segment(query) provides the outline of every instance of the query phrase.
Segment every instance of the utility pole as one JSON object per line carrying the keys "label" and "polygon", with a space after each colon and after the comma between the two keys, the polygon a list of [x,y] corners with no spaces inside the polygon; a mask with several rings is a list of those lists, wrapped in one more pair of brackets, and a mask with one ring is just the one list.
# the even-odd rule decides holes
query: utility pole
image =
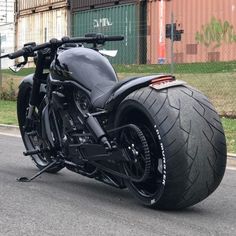
{"label": "utility pole", "polygon": [[174,74],[174,69],[175,71],[174,64],[174,14],[172,11],[171,16],[171,74]]}

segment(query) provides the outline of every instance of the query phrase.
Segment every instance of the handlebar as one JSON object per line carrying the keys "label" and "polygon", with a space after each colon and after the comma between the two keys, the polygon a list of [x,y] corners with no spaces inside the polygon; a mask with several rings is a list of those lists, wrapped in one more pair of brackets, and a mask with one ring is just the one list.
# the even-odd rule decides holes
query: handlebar
{"label": "handlebar", "polygon": [[8,58],[10,59],[14,59],[22,56],[25,54],[25,50],[23,49],[21,49],[13,53],[8,54]]}
{"label": "handlebar", "polygon": [[108,41],[121,41],[125,38],[122,36],[106,36],[102,34],[91,34],[92,37],[75,37],[71,38],[67,37],[64,37],[60,40],[55,39],[51,39],[49,42],[41,44],[34,46],[27,46],[13,53],[7,54],[0,57],[0,58],[4,58],[8,57],[10,59],[14,59],[23,56],[29,56],[30,53],[47,48],[57,48],[66,43],[76,43],[99,44],[103,44]]}

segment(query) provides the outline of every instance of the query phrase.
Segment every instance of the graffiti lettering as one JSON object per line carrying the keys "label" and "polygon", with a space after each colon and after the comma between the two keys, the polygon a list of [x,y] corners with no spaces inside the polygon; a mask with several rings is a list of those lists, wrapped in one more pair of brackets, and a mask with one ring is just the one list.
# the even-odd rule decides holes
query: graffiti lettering
{"label": "graffiti lettering", "polygon": [[107,27],[111,26],[114,24],[107,18],[102,18],[100,19],[94,19],[93,22],[93,26],[94,28]]}

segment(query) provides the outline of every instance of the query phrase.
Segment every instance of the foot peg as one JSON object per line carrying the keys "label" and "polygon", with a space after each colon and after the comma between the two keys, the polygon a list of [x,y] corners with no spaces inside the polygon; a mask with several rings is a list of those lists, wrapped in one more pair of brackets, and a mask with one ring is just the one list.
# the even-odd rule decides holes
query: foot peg
{"label": "foot peg", "polygon": [[37,135],[37,131],[30,131],[32,132],[27,132],[27,135],[30,136],[36,136]]}
{"label": "foot peg", "polygon": [[47,149],[40,149],[42,150],[38,149],[34,149],[36,150],[27,151],[23,152],[24,157],[25,156],[28,156],[38,154],[44,153],[45,152],[49,150]]}
{"label": "foot peg", "polygon": [[21,177],[17,178],[17,181],[20,182],[30,182],[39,176],[46,171],[51,167],[57,163],[57,160],[54,160],[54,161],[50,163],[46,166],[40,171],[36,173],[36,174],[29,178],[27,177]]}

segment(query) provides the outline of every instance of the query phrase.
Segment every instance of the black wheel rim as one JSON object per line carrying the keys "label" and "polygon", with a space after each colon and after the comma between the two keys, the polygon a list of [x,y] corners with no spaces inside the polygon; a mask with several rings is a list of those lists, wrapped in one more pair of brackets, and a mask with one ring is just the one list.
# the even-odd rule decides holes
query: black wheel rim
{"label": "black wheel rim", "polygon": [[163,180],[164,176],[163,171],[164,171],[163,166],[163,158],[160,145],[159,140],[155,131],[154,126],[146,116],[142,112],[143,116],[141,116],[139,110],[135,116],[135,110],[129,108],[125,116],[129,118],[123,121],[122,125],[129,124],[134,124],[139,127],[146,139],[150,150],[151,168],[150,174],[146,180],[142,182],[132,181],[126,181],[127,186],[134,190],[135,194],[149,201],[149,199],[157,201],[161,196],[163,194],[164,188]]}
{"label": "black wheel rim", "polygon": [[133,125],[122,130],[120,136],[120,143],[122,143],[122,146],[127,158],[127,161],[123,163],[123,168],[125,172],[126,175],[130,177],[130,179],[134,182],[141,182],[145,180],[149,173],[150,165],[150,158],[148,146],[146,140],[141,131],[139,128]]}

